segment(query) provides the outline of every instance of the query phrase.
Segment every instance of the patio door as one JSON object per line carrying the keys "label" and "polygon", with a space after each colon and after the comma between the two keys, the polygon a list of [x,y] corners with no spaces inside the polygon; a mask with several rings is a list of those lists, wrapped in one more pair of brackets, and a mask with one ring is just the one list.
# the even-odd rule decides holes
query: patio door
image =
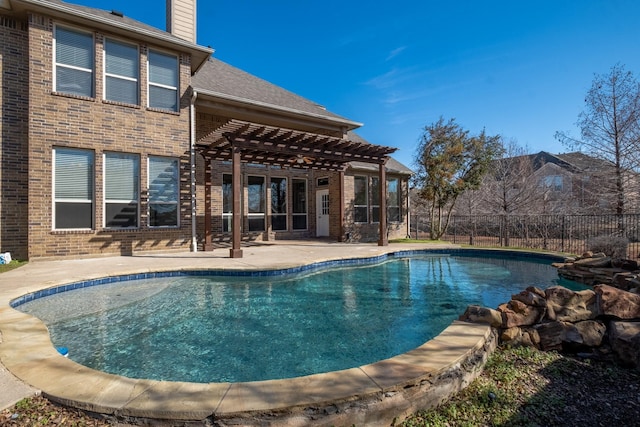
{"label": "patio door", "polygon": [[329,236],[329,189],[324,189],[322,190],[318,190],[316,194],[316,237],[324,237]]}

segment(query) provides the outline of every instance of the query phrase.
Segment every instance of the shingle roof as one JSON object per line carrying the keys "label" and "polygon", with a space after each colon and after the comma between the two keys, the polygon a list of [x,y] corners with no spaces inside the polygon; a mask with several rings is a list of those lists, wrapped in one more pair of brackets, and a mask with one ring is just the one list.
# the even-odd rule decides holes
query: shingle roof
{"label": "shingle roof", "polygon": [[241,70],[215,58],[211,57],[195,75],[192,79],[192,87],[198,92],[203,94],[270,108],[278,110],[326,119],[343,123],[351,129],[362,125],[328,111],[320,105],[260,78]]}
{"label": "shingle roof", "polygon": [[175,49],[189,52],[192,56],[192,70],[196,70],[210,55],[214,51],[210,48],[201,46],[173,35],[168,32],[127,17],[115,14],[110,11],[69,3],[59,0],[13,0],[12,5],[14,10],[20,10],[24,12],[31,9],[40,10],[45,10],[53,16],[73,22],[90,21],[93,27],[107,29],[116,33],[129,32],[135,33],[135,39],[142,40],[164,46],[170,46]]}

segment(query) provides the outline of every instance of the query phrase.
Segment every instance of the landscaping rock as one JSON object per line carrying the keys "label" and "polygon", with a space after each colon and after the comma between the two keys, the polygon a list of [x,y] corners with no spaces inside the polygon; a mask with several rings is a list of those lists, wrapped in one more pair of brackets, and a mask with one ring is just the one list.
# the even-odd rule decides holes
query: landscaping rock
{"label": "landscaping rock", "polygon": [[497,328],[501,327],[502,323],[502,316],[500,312],[496,310],[476,305],[469,305],[464,313],[460,316],[459,320],[466,321],[474,323],[487,324]]}
{"label": "landscaping rock", "polygon": [[505,328],[509,328],[517,326],[523,326],[532,325],[540,321],[544,315],[546,309],[539,307],[533,307],[516,300],[512,300],[507,304],[503,304],[498,307],[498,311],[502,312],[502,326]]}
{"label": "landscaping rock", "polygon": [[521,337],[522,337],[522,330],[518,327],[514,327],[503,330],[503,331],[500,337],[500,339],[504,342],[510,342],[514,341],[519,342]]}
{"label": "landscaping rock", "polygon": [[640,368],[640,322],[611,321],[609,325],[609,341],[612,348],[618,359],[623,365],[634,368]]}
{"label": "landscaping rock", "polygon": [[544,293],[540,295],[527,289],[527,290],[521,292],[512,296],[512,300],[519,301],[527,305],[537,307],[546,307],[546,302]]}
{"label": "landscaping rock", "polygon": [[547,304],[546,317],[552,321],[558,321],[575,322],[593,319],[598,315],[598,308],[596,304],[596,296],[594,291],[588,290],[575,292],[563,287],[558,286],[549,288],[545,291]]}
{"label": "landscaping rock", "polygon": [[606,256],[597,257],[595,254],[592,258],[585,258],[577,260],[573,263],[574,266],[580,268],[602,268],[611,267],[611,258]]}
{"label": "landscaping rock", "polygon": [[580,322],[574,324],[575,327],[580,336],[580,344],[590,347],[597,347],[601,345],[607,329],[605,324],[603,322],[595,320],[589,320]]}
{"label": "landscaping rock", "polygon": [[555,321],[551,322],[536,325],[535,328],[539,335],[540,339],[540,349],[545,351],[552,350],[562,350],[562,344],[565,338],[565,327],[563,323],[564,322]]}
{"label": "landscaping rock", "polygon": [[595,285],[594,290],[597,298],[599,309],[599,314],[607,316],[612,316],[622,320],[627,320],[640,319],[640,295],[624,291],[608,285]]}

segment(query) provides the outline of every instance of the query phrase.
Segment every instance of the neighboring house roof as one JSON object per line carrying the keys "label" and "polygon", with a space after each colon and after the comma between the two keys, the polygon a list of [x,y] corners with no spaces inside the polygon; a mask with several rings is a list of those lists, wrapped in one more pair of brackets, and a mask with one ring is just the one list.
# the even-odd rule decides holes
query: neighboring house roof
{"label": "neighboring house roof", "polygon": [[610,171],[615,166],[612,162],[590,156],[580,152],[574,152],[570,153],[558,154],[555,156],[570,164],[577,169],[586,172],[595,172]]}
{"label": "neighboring house roof", "polygon": [[167,32],[111,11],[72,4],[57,0],[9,0],[9,9],[21,15],[29,11],[41,11],[60,19],[73,23],[84,23],[110,32],[128,35],[131,39],[149,42],[161,46],[188,52],[192,55],[192,72],[196,71],[207,59],[213,51],[211,48],[201,46],[175,36]]}
{"label": "neighboring house roof", "polygon": [[588,155],[580,152],[576,152],[557,154],[553,154],[543,151],[534,154],[497,159],[496,162],[514,162],[520,159],[528,159],[531,163],[532,171],[538,171],[546,165],[551,164],[570,173],[580,173],[592,175],[600,173],[607,173],[611,171],[614,166],[611,162],[594,157]]}
{"label": "neighboring house roof", "polygon": [[328,111],[322,106],[298,95],[228,64],[215,58],[211,57],[195,75],[192,79],[192,86],[198,94],[240,103],[249,104],[254,107],[273,109],[286,113],[291,113],[340,123],[350,129],[361,127],[361,123],[355,122]]}

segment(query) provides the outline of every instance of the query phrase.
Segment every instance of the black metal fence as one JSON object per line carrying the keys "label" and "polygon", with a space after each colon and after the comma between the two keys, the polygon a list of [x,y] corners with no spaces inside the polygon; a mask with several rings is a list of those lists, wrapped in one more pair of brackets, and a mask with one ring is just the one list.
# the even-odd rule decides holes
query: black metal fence
{"label": "black metal fence", "polygon": [[[442,239],[454,243],[490,247],[516,247],[540,249],[579,254],[590,249],[590,239],[606,236],[622,238],[627,244],[627,257],[635,259],[640,255],[640,214],[625,214],[623,215],[498,215],[452,216],[447,233]],[[423,217],[411,215],[411,238],[429,238],[429,221]]]}

